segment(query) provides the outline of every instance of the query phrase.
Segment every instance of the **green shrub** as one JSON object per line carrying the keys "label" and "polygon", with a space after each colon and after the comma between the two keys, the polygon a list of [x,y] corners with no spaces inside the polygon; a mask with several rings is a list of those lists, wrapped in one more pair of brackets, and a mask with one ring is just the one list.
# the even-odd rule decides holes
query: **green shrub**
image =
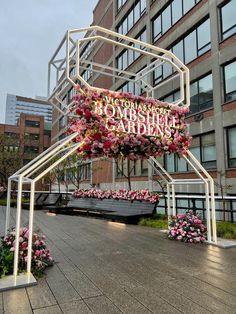
{"label": "green shrub", "polygon": [[236,239],[236,224],[235,224],[228,222],[223,221],[221,222],[217,222],[217,236],[222,237],[220,238],[231,239]]}
{"label": "green shrub", "polygon": [[[0,199],[0,206],[6,206],[7,204],[7,200],[5,197],[4,199]],[[17,199],[15,198],[13,199],[11,199],[11,206],[16,206],[17,202]],[[29,202],[29,199],[25,198],[22,198],[22,203],[25,202]]]}
{"label": "green shrub", "polygon": [[148,218],[141,218],[139,222],[139,225],[143,226],[147,226],[160,229],[168,229],[168,221],[165,219]]}

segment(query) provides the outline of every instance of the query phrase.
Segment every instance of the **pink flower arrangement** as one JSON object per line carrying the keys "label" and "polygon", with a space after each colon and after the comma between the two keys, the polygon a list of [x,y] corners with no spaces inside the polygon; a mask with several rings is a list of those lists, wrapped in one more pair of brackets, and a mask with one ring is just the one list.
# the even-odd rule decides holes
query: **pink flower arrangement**
{"label": "pink flower arrangement", "polygon": [[76,198],[88,198],[109,199],[115,199],[120,200],[118,199],[126,200],[135,201],[133,200],[144,201],[148,201],[152,203],[155,203],[159,201],[160,197],[160,196],[155,194],[151,194],[147,189],[141,190],[109,190],[105,191],[97,189],[93,189],[87,190],[80,189],[75,191],[74,191],[72,195]]}
{"label": "pink flower arrangement", "polygon": [[[76,142],[84,142],[83,146],[78,149],[78,153],[85,158],[89,158],[105,156],[117,158],[120,155],[131,160],[140,159],[145,159],[151,156],[161,156],[164,152],[168,153],[173,153],[184,154],[189,147],[191,138],[187,130],[187,125],[185,121],[185,114],[189,108],[176,106],[150,98],[138,97],[128,93],[113,92],[106,90],[98,92],[77,86],[77,95],[74,96],[75,104],[71,111],[69,127],[66,133],[71,134],[75,132],[79,132]],[[137,108],[131,109],[131,104]],[[146,131],[149,127],[149,133]]]}
{"label": "pink flower arrangement", "polygon": [[[32,263],[31,270],[34,275],[38,276],[42,275],[46,267],[53,265],[54,261],[51,255],[51,250],[47,249],[45,243],[46,237],[38,233],[33,233],[32,250]],[[19,249],[19,272],[25,272],[27,267],[28,243],[29,231],[27,227],[23,227],[25,228],[20,228]],[[13,254],[15,250],[15,245],[16,241],[15,240],[16,234],[15,227],[9,231],[9,233],[2,239],[1,248],[6,251],[7,250]],[[13,266],[13,258],[12,260],[12,268]]]}
{"label": "pink flower arrangement", "polygon": [[193,243],[203,243],[206,239],[206,233],[207,229],[205,225],[203,224],[202,220],[199,216],[195,215],[191,209],[184,214],[177,214],[177,216],[176,217],[172,217],[168,234],[168,238],[172,240],[176,240],[184,242]]}

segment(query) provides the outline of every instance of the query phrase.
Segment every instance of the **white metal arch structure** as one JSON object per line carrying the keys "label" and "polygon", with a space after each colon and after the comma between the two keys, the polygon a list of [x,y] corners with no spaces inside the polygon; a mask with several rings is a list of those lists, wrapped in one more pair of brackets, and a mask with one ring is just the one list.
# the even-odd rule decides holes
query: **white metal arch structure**
{"label": "white metal arch structure", "polygon": [[151,166],[165,183],[167,187],[167,201],[168,217],[172,216],[176,216],[176,204],[175,185],[198,185],[202,184],[204,186],[206,206],[207,235],[207,242],[217,244],[216,220],[215,211],[214,182],[212,178],[205,169],[199,162],[193,154],[188,150],[183,157],[185,160],[191,167],[198,177],[199,178],[193,179],[174,179],[165,169],[154,157],[150,157],[149,161],[148,161]]}
{"label": "white metal arch structure", "polygon": [[[32,242],[33,230],[34,204],[35,184],[39,180],[77,150],[83,143],[74,143],[73,140],[79,133],[74,133],[69,136],[57,142],[35,158],[21,169],[11,176],[8,180],[7,207],[5,229],[5,235],[8,231],[10,226],[10,209],[11,185],[14,180],[18,185],[17,199],[16,222],[16,240],[14,255],[14,261],[13,276],[7,276],[0,280],[0,291],[11,288],[29,285],[36,283],[36,281],[31,273]],[[29,221],[28,251],[27,266],[27,270],[26,274],[18,275],[19,242],[20,233],[21,217],[22,192],[24,184],[30,184],[30,198]]]}
{"label": "white metal arch structure", "polygon": [[[100,90],[99,86],[94,87],[90,79],[86,80],[83,76],[83,71],[88,71],[94,75],[100,75],[109,76],[116,79],[137,84],[150,96],[154,97],[154,92],[164,85],[171,84],[180,90],[180,98],[174,102],[175,105],[190,106],[189,75],[189,71],[182,61],[177,58],[172,52],[127,36],[112,31],[98,26],[90,26],[92,27],[68,30],[64,36],[60,44],[49,62],[48,73],[48,99],[57,109],[59,113],[58,121],[62,116],[71,114],[70,109],[73,104],[73,99],[69,105],[67,101],[63,101],[67,92],[78,83],[83,85],[91,89]],[[126,49],[147,59],[146,66],[137,73],[127,70],[122,70],[117,67],[114,59],[112,65],[106,65],[91,58],[94,49],[105,43],[111,46],[114,52],[117,49]],[[173,70],[172,76],[158,83],[154,86],[151,82],[150,76],[154,71],[158,71],[162,66],[170,66]]]}
{"label": "white metal arch structure", "polygon": [[[114,32],[98,26],[90,26],[92,27],[70,30],[67,31],[60,44],[49,63],[48,74],[48,99],[57,110],[59,114],[55,124],[63,116],[73,115],[70,110],[74,103],[73,99],[69,104],[65,96],[71,90],[79,83],[91,89],[100,90],[99,85],[95,87],[91,78],[83,78],[83,71],[87,71],[89,65],[89,71],[95,75],[105,75],[110,76],[113,80],[114,90],[116,85],[115,79],[138,84],[148,96],[155,98],[155,92],[161,87],[167,84],[174,88],[179,87],[180,93],[179,99],[175,101],[174,105],[185,106],[190,106],[189,79],[189,69],[171,52],[135,39]],[[79,133],[74,133],[69,136],[57,142],[9,178],[8,185],[6,224],[5,233],[10,225],[10,194],[12,181],[17,181],[18,187],[16,221],[16,245],[14,255],[14,271],[13,275],[0,280],[0,290],[7,289],[19,286],[25,286],[36,282],[31,273],[31,256],[33,225],[35,183],[47,173],[79,148],[84,143],[74,143],[73,140]],[[145,67],[136,73],[129,70],[118,69],[114,62],[109,65],[105,65],[101,62],[94,61],[90,57],[97,48],[100,49],[100,43],[112,45],[113,49],[126,49],[138,54],[147,60]],[[29,223],[29,237],[27,271],[26,275],[18,276],[19,238],[21,219],[21,205],[22,187],[25,183],[30,184],[31,189],[30,200]],[[193,155],[188,151],[184,157],[197,174],[201,181],[205,184],[208,226],[208,241],[211,243],[216,243],[214,184],[213,180],[207,172]],[[151,164],[158,165],[160,170],[164,173],[164,177],[168,185],[168,205],[169,213],[175,213],[175,193],[174,186],[178,184],[178,180],[174,180],[157,162],[153,157]],[[154,86],[152,85],[151,74],[165,65],[169,65],[173,68],[172,75]],[[53,159],[56,155],[58,159],[55,162]],[[191,184],[191,179],[184,183]],[[55,74],[54,81],[52,84],[53,74]],[[45,168],[50,161],[52,164]],[[172,188],[172,195],[169,193]],[[55,72],[51,71],[54,67]]]}

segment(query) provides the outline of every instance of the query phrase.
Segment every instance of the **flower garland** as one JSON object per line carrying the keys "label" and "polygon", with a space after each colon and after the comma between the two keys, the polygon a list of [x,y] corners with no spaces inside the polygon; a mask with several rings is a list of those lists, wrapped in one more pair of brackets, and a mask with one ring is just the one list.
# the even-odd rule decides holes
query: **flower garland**
{"label": "flower garland", "polygon": [[[160,156],[165,152],[169,154],[172,153],[184,154],[190,145],[190,136],[187,130],[187,125],[185,121],[185,114],[189,109],[185,107],[181,107],[149,98],[145,98],[140,96],[135,96],[129,93],[113,92],[106,90],[99,92],[76,86],[77,93],[74,97],[75,101],[75,105],[71,110],[71,115],[67,133],[71,134],[75,132],[80,132],[75,141],[85,143],[78,149],[78,153],[85,158],[101,157],[103,156],[117,158],[120,156],[132,160],[149,158],[151,156]],[[147,135],[147,121],[158,119],[159,126],[153,124],[148,126],[150,135]],[[115,112],[121,118],[117,120],[113,118]],[[131,122],[135,120],[144,122]],[[135,105],[136,109],[132,109]]]}
{"label": "flower garland", "polygon": [[144,201],[148,201],[152,203],[155,203],[159,201],[160,197],[159,195],[154,194],[150,193],[147,189],[141,190],[108,190],[104,191],[99,189],[94,189],[86,190],[81,189],[74,191],[72,195],[76,198],[88,198],[109,199],[115,199],[120,200],[118,199],[126,200],[135,201],[133,200]]}
{"label": "flower garland", "polygon": [[168,238],[172,240],[176,240],[184,242],[195,243],[201,243],[205,241],[206,239],[206,233],[207,229],[205,225],[203,224],[202,220],[198,215],[194,215],[193,211],[192,210],[188,210],[185,214],[177,214],[177,216],[172,218],[168,235]]}

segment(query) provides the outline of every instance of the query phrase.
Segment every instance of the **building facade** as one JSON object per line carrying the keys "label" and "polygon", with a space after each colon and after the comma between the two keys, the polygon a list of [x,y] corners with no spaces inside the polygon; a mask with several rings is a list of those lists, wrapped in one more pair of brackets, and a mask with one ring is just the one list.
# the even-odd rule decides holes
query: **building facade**
{"label": "building facade", "polygon": [[[51,131],[45,128],[44,117],[42,116],[30,115],[21,113],[17,123],[17,125],[5,124],[0,124],[0,146],[1,150],[0,167],[0,180],[2,185],[6,185],[7,176],[11,175],[37,156],[50,146],[51,142]],[[38,183],[37,188],[42,189],[41,182]]]}
{"label": "building facade", "polygon": [[[128,0],[100,0],[95,7],[93,25],[98,25],[128,36],[171,51],[190,68],[191,92],[190,112],[187,117],[190,133],[193,137],[190,150],[218,183],[218,188],[227,187],[225,193],[236,194],[236,13],[236,0]],[[125,160],[116,161],[104,161],[93,161],[91,167],[91,176],[86,187],[90,184],[98,185],[102,188],[112,187],[119,188],[128,187],[126,175],[130,174],[133,188],[143,188],[148,187],[154,190],[158,188],[155,182],[155,174],[145,161],[132,162]],[[108,43],[103,42],[93,50],[89,58],[95,62],[116,66],[120,70],[132,71],[136,73],[145,67],[149,61],[142,55],[120,48],[114,51]],[[81,74],[91,85],[114,90],[127,91],[136,94],[143,94],[142,89],[133,83],[125,82],[120,79],[92,73],[90,64]],[[176,178],[193,178],[194,174],[184,161],[175,155],[165,156],[160,160],[168,171]],[[178,96],[179,90],[171,84],[167,84],[155,92],[155,98],[173,103]],[[166,80],[173,75],[172,69],[165,65],[154,72],[150,78],[153,85]],[[185,191],[180,188],[179,192],[202,192],[200,187],[185,187]],[[63,134],[63,129],[66,124],[60,128],[56,123],[54,137]]]}
{"label": "building facade", "polygon": [[7,124],[16,125],[21,113],[33,115],[39,115],[44,117],[45,124],[46,123],[51,124],[52,120],[52,105],[47,102],[47,101],[40,99],[34,99],[15,95],[9,94],[7,94],[6,104],[6,108],[5,123]]}

